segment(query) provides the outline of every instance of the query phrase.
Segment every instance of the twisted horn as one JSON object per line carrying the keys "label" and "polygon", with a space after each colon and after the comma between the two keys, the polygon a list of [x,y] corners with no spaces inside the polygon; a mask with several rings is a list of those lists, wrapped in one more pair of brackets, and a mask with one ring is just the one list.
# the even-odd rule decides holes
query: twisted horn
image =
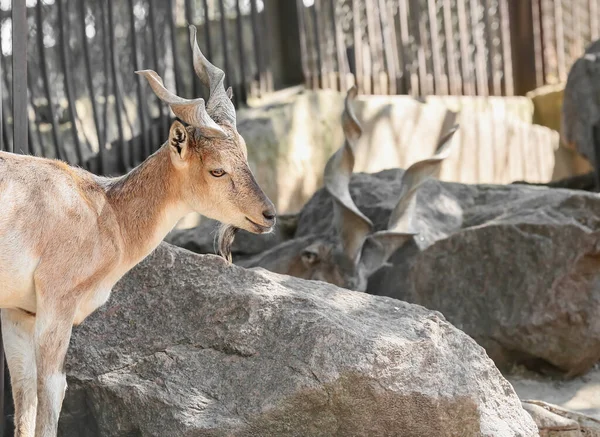
{"label": "twisted horn", "polygon": [[351,103],[357,95],[357,90],[354,85],[348,92],[345,100],[344,111],[342,115],[342,123],[345,136],[345,141],[342,147],[333,154],[326,164],[324,172],[324,181],[325,187],[334,200],[334,222],[341,238],[344,251],[351,260],[357,262],[360,251],[366,237],[371,231],[373,224],[365,215],[360,212],[350,196],[349,187],[350,178],[352,174],[355,160],[355,147],[362,133],[361,127],[354,114]]}
{"label": "twisted horn", "polygon": [[439,142],[435,154],[431,157],[413,164],[403,173],[399,199],[389,218],[387,230],[376,232],[369,236],[366,242],[361,255],[361,264],[371,273],[383,265],[395,251],[416,234],[412,225],[412,221],[416,207],[416,198],[417,190],[425,180],[438,171],[443,160],[449,156],[451,149],[451,140],[454,134],[458,129],[458,125],[456,125],[446,133]]}
{"label": "twisted horn", "polygon": [[210,117],[205,108],[205,101],[201,98],[190,100],[178,96],[166,89],[160,76],[154,70],[143,70],[134,72],[147,78],[149,84],[159,99],[168,104],[176,116],[185,122],[195,127],[199,128],[203,135],[213,138],[223,138],[227,136],[226,132]]}
{"label": "twisted horn", "polygon": [[399,232],[412,233],[411,219],[413,218],[416,201],[416,193],[419,186],[432,175],[438,171],[442,163],[450,154],[453,134],[458,130],[458,125],[455,125],[445,134],[439,142],[435,154],[429,158],[412,164],[405,172],[402,177],[401,191],[399,196],[399,200],[390,217],[388,224],[388,232]]}
{"label": "twisted horn", "polygon": [[197,30],[194,25],[189,25],[190,35],[190,42],[193,52],[193,64],[195,72],[203,84],[209,88],[210,92],[210,96],[207,103],[207,111],[214,120],[218,122],[227,122],[235,127],[236,123],[236,115],[234,106],[224,86],[225,73],[220,69],[216,67],[207,60],[200,50],[196,38]]}

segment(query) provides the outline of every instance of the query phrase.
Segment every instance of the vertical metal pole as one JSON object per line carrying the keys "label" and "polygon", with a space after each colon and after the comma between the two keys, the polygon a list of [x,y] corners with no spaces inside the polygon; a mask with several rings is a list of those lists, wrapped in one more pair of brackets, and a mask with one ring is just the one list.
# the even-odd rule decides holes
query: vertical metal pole
{"label": "vertical metal pole", "polygon": [[[12,39],[13,57],[12,61],[13,77],[13,143],[12,152],[17,152],[28,153],[28,118],[27,69],[27,41],[28,31],[25,0],[14,0],[12,3]],[[4,403],[4,372],[5,360],[3,343],[0,336],[0,410],[2,414],[0,416],[0,435],[4,435],[6,422]]]}
{"label": "vertical metal pole", "polygon": [[253,47],[255,58],[257,72],[256,74],[256,78],[258,93],[260,96],[260,92],[265,88],[262,85],[262,76],[264,70],[262,60],[262,44],[261,46],[258,30],[258,19],[257,4],[256,0],[250,0],[251,12],[251,20],[253,40]]}
{"label": "vertical metal pole", "polygon": [[46,58],[42,32],[44,19],[42,8],[42,0],[38,0],[36,6],[36,33],[38,50],[40,74],[42,78],[45,97],[47,104],[48,114],[52,128],[52,136],[55,152],[55,156],[58,160],[63,158],[64,153],[60,146],[58,126],[54,112],[54,105],[50,90],[49,78],[48,71],[46,67]]}
{"label": "vertical metal pole", "polygon": [[68,112],[71,124],[71,132],[73,139],[73,143],[78,163],[80,166],[84,166],[82,148],[77,130],[74,91],[72,88],[73,82],[71,75],[71,66],[68,58],[69,52],[68,47],[69,35],[67,34],[68,28],[64,23],[68,19],[65,10],[65,0],[57,0],[57,14],[58,36],[59,44],[60,48],[59,55],[63,70],[64,87],[68,103]]}
{"label": "vertical metal pole", "polygon": [[120,95],[118,84],[118,64],[116,50],[116,44],[115,31],[113,19],[113,0],[108,0],[107,18],[108,22],[108,41],[110,54],[114,104],[116,118],[118,131],[118,138],[120,150],[120,171],[128,171],[130,162],[129,159],[129,154],[125,144],[123,126],[122,111]]}
{"label": "vertical metal pole", "polygon": [[173,60],[173,68],[175,87],[175,93],[180,96],[182,84],[180,77],[179,68],[179,59],[177,51],[177,40],[176,35],[175,16],[174,18],[175,11],[173,3],[173,0],[168,0],[168,12],[167,23],[171,36],[171,48]]}
{"label": "vertical metal pole", "polygon": [[241,11],[240,4],[240,0],[236,0],[236,34],[238,47],[239,65],[240,70],[239,97],[241,102],[247,103],[246,75],[245,66],[246,62],[245,58],[244,41],[242,30],[242,21],[243,17]]}
{"label": "vertical metal pole", "polygon": [[[86,32],[86,13],[87,9],[85,0],[79,0],[79,15],[84,58],[87,87],[92,108],[92,113],[96,131],[99,151],[101,146],[102,138],[99,112],[94,91],[93,80],[93,74],[91,65],[90,48]],[[94,169],[95,171],[99,171],[99,167]]]}
{"label": "vertical metal pole", "polygon": [[[4,128],[3,97],[4,99],[3,93],[3,89],[0,80],[0,118],[1,122],[0,123],[0,150],[8,150],[8,144],[3,144],[4,138]],[[2,77],[2,71],[3,69],[1,52],[0,54],[0,77]],[[0,28],[1,26],[1,20],[0,22]],[[1,46],[1,40],[0,42],[0,48]]]}
{"label": "vertical metal pole", "polygon": [[[193,0],[185,0],[185,14],[188,25],[194,24],[194,17]],[[194,74],[192,74],[192,94],[194,97],[199,95],[200,85],[198,77]],[[189,46],[189,51],[190,59],[191,71],[193,71],[193,49],[190,43]]]}
{"label": "vertical metal pole", "polygon": [[[153,62],[155,67],[155,71],[161,76],[161,70],[159,67],[159,58],[155,16],[154,3],[157,0],[148,0],[148,19],[150,26],[150,34]],[[169,111],[165,116],[164,109],[164,104],[158,99],[159,119],[159,130],[161,138],[165,138],[168,136],[169,128]],[[111,49],[110,48],[112,54],[112,47]]]}
{"label": "vertical metal pole", "polygon": [[207,59],[212,59],[212,51],[210,26],[209,9],[208,2],[207,0],[203,0],[203,4],[204,18],[205,19],[204,26],[206,45],[206,53]]}
{"label": "vertical metal pole", "polygon": [[226,21],[225,8],[223,0],[221,0],[219,2],[220,21],[220,25],[222,37],[222,47],[224,59],[224,63],[223,63],[226,79],[229,72],[229,78],[228,82],[231,82],[232,75],[231,74],[231,70],[229,69],[229,65],[228,46],[227,41],[228,39],[226,27]]}
{"label": "vertical metal pole", "polygon": [[312,81],[311,73],[308,62],[309,56],[305,22],[304,15],[304,5],[302,0],[296,0],[299,30],[300,48],[302,63],[302,67],[305,85],[309,86]]}
{"label": "vertical metal pole", "polygon": [[[144,98],[142,90],[142,77],[136,74],[136,88],[138,112],[141,133],[140,134],[141,145],[140,150],[137,151],[139,156],[141,162],[151,154],[150,140],[148,137],[148,132],[145,107],[146,104]],[[134,67],[136,71],[140,69],[140,65],[138,53],[138,46],[136,29],[135,25],[134,2],[133,0],[129,0],[129,11],[131,34],[132,47],[131,48]],[[172,34],[173,38],[175,38],[175,34]],[[176,56],[174,51],[174,61]]]}
{"label": "vertical metal pole", "polygon": [[27,42],[28,30],[26,12],[26,4],[25,0],[14,0],[12,7],[12,31],[13,55],[12,59],[13,79],[13,143],[12,152],[28,153],[28,129],[27,96]]}

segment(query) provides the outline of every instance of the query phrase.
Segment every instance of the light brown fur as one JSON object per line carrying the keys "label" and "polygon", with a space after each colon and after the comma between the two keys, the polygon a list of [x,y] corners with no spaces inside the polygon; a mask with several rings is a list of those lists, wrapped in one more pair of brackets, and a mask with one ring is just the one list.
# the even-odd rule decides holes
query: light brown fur
{"label": "light brown fur", "polygon": [[191,126],[185,127],[178,121],[171,126],[167,143],[137,168],[121,178],[101,178],[58,161],[0,152],[0,307],[2,311],[2,330],[15,404],[16,437],[55,437],[66,384],[62,368],[73,325],[81,322],[108,299],[113,286],[122,276],[152,251],[183,215],[195,211],[235,228],[241,228],[256,233],[270,232],[275,224],[275,208],[256,182],[248,166],[245,142],[235,129],[235,110],[231,101],[231,93],[224,89],[224,73],[203,56],[196,41],[196,29],[190,25],[190,42],[192,47],[194,68],[200,79],[212,92],[206,106],[203,99],[183,99],[168,91],[155,71],[147,70],[137,72],[145,77],[158,97],[169,105],[175,114]]}
{"label": "light brown fur", "polygon": [[[269,232],[274,224],[274,207],[255,182],[247,164],[245,144],[232,126],[222,125],[229,137],[217,140],[204,138],[197,129],[175,122],[171,128],[168,142],[157,152],[129,174],[115,179],[101,178],[58,161],[0,152],[0,302],[9,368],[13,385],[18,437],[54,437],[65,387],[62,365],[73,325],[81,322],[108,299],[112,287],[123,275],[151,252],[184,214],[194,211],[255,233]],[[220,169],[227,173],[216,178],[210,172]],[[34,359],[35,365],[30,369],[22,363]]]}

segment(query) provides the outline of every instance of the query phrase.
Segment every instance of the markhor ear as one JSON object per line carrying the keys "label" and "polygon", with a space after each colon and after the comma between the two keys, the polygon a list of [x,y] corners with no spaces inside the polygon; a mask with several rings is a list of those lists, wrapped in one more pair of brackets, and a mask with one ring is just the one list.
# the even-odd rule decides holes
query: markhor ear
{"label": "markhor ear", "polygon": [[171,126],[169,134],[169,145],[171,149],[171,152],[178,156],[174,157],[180,160],[185,160],[189,153],[188,140],[188,134],[183,124],[176,120]]}
{"label": "markhor ear", "polygon": [[226,91],[227,98],[228,97],[231,101],[233,98],[233,91],[231,85]]}

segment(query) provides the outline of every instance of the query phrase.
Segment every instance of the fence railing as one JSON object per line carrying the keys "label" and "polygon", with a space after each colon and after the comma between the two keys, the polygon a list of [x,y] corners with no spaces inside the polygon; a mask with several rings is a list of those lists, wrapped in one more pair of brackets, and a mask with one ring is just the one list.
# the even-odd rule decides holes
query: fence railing
{"label": "fence railing", "polygon": [[511,96],[523,94],[540,85],[565,81],[571,64],[582,54],[586,45],[600,35],[600,0],[297,0],[300,26],[304,76],[308,87],[344,90],[355,81],[362,93],[379,94]]}
{"label": "fence railing", "polygon": [[574,61],[581,56],[587,44],[600,38],[600,0],[535,0],[533,4],[534,44],[536,55],[536,82],[537,86],[547,83],[557,83],[566,81],[569,70]]}
{"label": "fence railing", "polygon": [[[24,21],[17,23],[8,11],[0,11],[0,34],[4,36],[19,25],[26,30],[23,41],[13,39],[14,45],[28,44],[29,48],[26,57],[15,58],[10,40],[3,41],[0,63],[7,65],[14,61],[29,64],[29,73],[21,77],[13,76],[10,70],[3,68],[0,79],[4,90],[2,147],[6,150],[25,150],[22,136],[13,142],[11,131],[30,133],[26,142],[28,150],[37,155],[62,159],[98,173],[121,173],[136,165],[157,148],[166,137],[170,115],[169,110],[157,100],[142,78],[134,74],[135,69],[155,69],[163,78],[167,86],[180,95],[188,97],[206,96],[193,72],[187,24],[192,23],[198,27],[199,45],[208,58],[226,71],[227,86],[233,86],[235,105],[244,104],[249,96],[258,96],[273,90],[274,83],[271,71],[272,47],[265,3],[261,0],[41,0],[35,1],[15,0],[15,5],[26,4]],[[19,84],[17,92],[25,92],[28,98],[23,102],[17,99],[14,114],[11,105],[11,83]]]}
{"label": "fence railing", "polygon": [[[1,149],[27,150],[36,155],[59,158],[101,174],[120,174],[143,160],[166,139],[170,114],[134,70],[152,67],[163,77],[168,87],[185,97],[206,96],[192,70],[187,25],[193,22],[199,29],[199,44],[210,60],[225,69],[227,84],[233,86],[235,105],[244,105],[249,97],[260,96],[287,85],[304,82],[311,88],[327,88],[345,91],[355,81],[363,94],[520,95],[542,84],[564,81],[574,59],[581,55],[587,43],[600,35],[600,0],[151,0],[15,0],[15,4],[25,3],[24,22],[14,24],[9,2],[0,2],[1,65],[8,66],[14,61],[10,29],[24,26],[26,39],[15,43],[29,45],[26,60],[29,68],[24,76],[13,78],[12,70],[4,67],[0,72],[4,111],[0,128]],[[14,84],[17,90],[29,89],[23,105],[14,107],[27,117],[13,115],[11,101]],[[13,143],[13,129],[20,136]]]}

